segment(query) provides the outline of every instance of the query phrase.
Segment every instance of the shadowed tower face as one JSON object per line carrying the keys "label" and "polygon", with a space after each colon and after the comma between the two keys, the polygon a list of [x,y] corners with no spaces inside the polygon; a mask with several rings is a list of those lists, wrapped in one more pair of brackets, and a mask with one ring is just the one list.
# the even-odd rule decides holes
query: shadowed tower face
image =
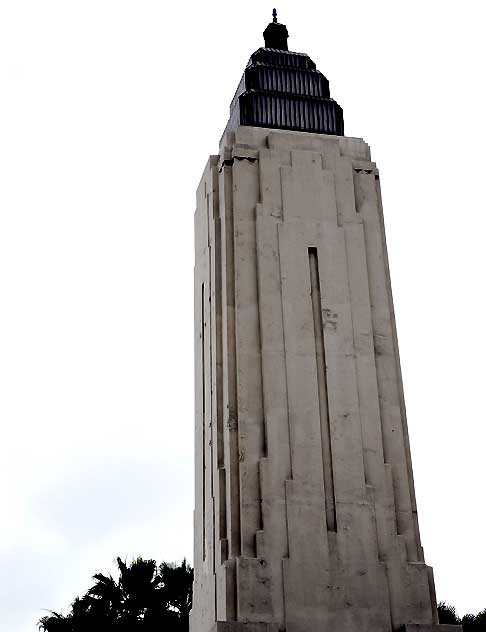
{"label": "shadowed tower face", "polygon": [[406,626],[407,632],[428,632],[438,624],[432,570],[425,565],[419,533],[385,239],[378,170],[363,139],[344,137],[342,109],[330,96],[328,82],[307,55],[287,51],[287,28],[274,19],[264,32],[265,46],[252,55],[231,105],[230,118],[217,155],[209,158],[198,189],[195,219],[195,420],[196,438],[195,577],[191,632],[227,631],[348,632],[391,632]]}

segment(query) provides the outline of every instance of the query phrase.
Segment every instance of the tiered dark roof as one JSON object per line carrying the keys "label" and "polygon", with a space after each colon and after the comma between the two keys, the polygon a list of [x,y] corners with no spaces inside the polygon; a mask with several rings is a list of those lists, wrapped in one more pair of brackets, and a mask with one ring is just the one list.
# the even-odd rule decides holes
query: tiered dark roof
{"label": "tiered dark roof", "polygon": [[287,41],[288,33],[285,25],[277,23],[274,11],[274,22],[269,24],[264,33],[265,47],[258,50],[251,56],[230,108],[230,127],[242,125],[293,130],[334,135],[344,135],[342,108],[330,97],[328,80],[316,68],[315,64],[308,55],[288,51]]}

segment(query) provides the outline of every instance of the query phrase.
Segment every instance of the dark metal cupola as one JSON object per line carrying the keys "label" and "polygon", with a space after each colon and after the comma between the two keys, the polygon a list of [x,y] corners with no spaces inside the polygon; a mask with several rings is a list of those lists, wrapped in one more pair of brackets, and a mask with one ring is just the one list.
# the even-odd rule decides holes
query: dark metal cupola
{"label": "dark metal cupola", "polygon": [[273,20],[264,31],[265,47],[259,49],[251,56],[230,107],[229,129],[241,125],[292,130],[333,135],[344,135],[343,118],[342,109],[337,102],[330,98],[329,83],[325,76],[317,70],[316,65],[307,54],[290,52],[287,45],[288,33],[286,26],[277,22],[277,11],[273,9]]}

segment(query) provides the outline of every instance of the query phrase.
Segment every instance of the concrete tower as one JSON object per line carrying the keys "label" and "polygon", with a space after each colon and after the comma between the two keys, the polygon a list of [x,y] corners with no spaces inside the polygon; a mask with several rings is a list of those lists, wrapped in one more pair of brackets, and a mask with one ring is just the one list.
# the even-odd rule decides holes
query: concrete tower
{"label": "concrete tower", "polygon": [[433,572],[426,566],[420,540],[381,205],[379,174],[364,140],[344,136],[342,110],[330,97],[328,82],[307,55],[287,51],[287,30],[275,17],[264,33],[266,46],[253,53],[231,105],[230,118],[217,155],[210,157],[198,189],[195,219],[195,418],[196,438],[195,577],[191,632],[278,632],[391,632],[397,630],[428,632],[438,628]]}

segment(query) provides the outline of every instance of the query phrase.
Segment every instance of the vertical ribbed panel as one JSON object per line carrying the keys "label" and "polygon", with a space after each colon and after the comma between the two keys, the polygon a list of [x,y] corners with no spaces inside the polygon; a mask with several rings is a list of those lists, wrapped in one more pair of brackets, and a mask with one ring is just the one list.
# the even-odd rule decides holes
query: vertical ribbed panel
{"label": "vertical ribbed panel", "polygon": [[330,96],[328,79],[317,70],[313,61],[306,54],[262,48],[255,52],[251,58],[231,106],[229,128],[241,125],[256,126],[337,135],[344,135],[342,109]]}
{"label": "vertical ribbed panel", "polygon": [[257,65],[246,70],[245,83],[246,90],[258,90],[324,98],[329,98],[329,86],[325,77],[319,72],[315,70],[300,70],[293,68],[287,68],[273,67],[266,65]]}
{"label": "vertical ribbed panel", "polygon": [[296,130],[337,135],[343,135],[343,117],[341,108],[336,102],[330,99],[309,100],[302,97],[259,92],[243,93],[240,99],[240,124],[245,125]]}

